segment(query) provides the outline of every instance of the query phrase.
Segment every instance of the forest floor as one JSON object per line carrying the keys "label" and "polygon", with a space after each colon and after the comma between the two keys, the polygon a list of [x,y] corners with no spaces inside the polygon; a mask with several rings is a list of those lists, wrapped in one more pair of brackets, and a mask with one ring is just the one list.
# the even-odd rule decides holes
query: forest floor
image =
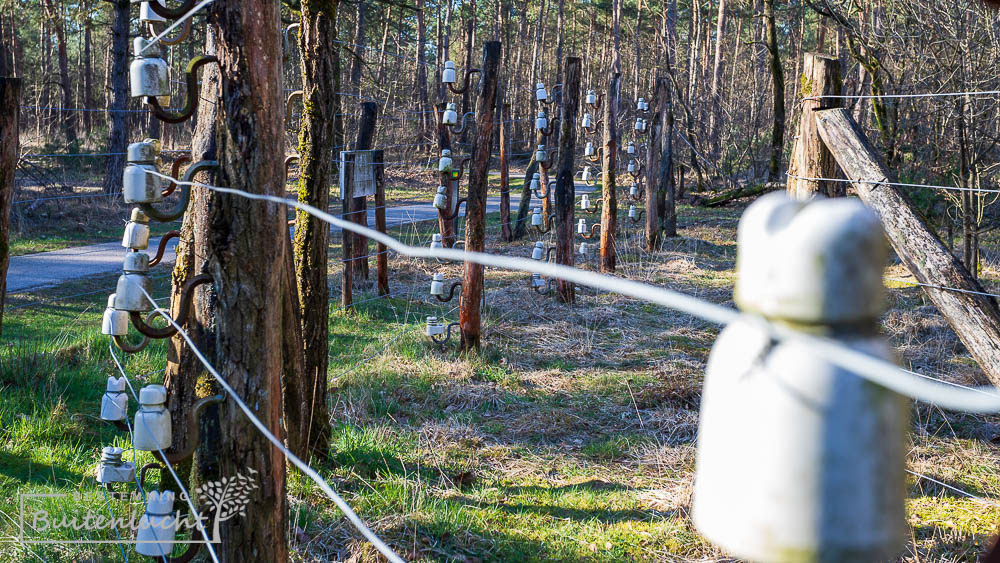
{"label": "forest floor", "polygon": [[[574,307],[529,290],[526,275],[487,269],[482,354],[458,358],[453,342],[443,348],[427,343],[422,330],[428,314],[457,321],[456,303],[439,303],[427,294],[432,272],[459,278],[460,264],[426,262],[390,255],[390,298],[376,298],[372,282],[362,282],[355,291],[356,313],[332,310],[330,380],[333,438],[329,459],[312,462],[375,531],[407,559],[435,561],[603,560],[724,560],[693,528],[689,515],[702,373],[718,328],[683,314],[616,295],[581,289]],[[0,538],[12,541],[18,533],[18,494],[93,492],[92,471],[103,445],[129,446],[126,435],[96,420],[106,377],[115,371],[106,342],[96,329],[116,276],[102,276],[19,296],[10,302],[3,322],[7,345],[0,352],[0,511]],[[653,254],[640,250],[640,227],[622,218],[619,274],[732,307],[737,206],[711,210],[680,206],[680,234]],[[913,404],[908,468],[981,498],[1000,499],[1000,417],[948,413],[923,404]],[[976,561],[1000,524],[1000,505],[963,496],[930,481],[909,476],[907,501],[908,543],[900,561]],[[883,327],[906,367],[962,384],[981,383],[979,372],[954,334],[918,289],[894,282]],[[289,473],[292,516],[288,533],[297,561],[376,561],[378,556],[313,484],[294,470]],[[3,541],[0,556],[6,560],[122,560],[116,545],[27,544]],[[126,370],[144,384],[162,380],[165,345],[156,343],[126,359]],[[529,255],[536,235],[511,244],[500,242],[497,216],[493,215],[487,231],[487,249],[519,257]],[[437,226],[429,222],[395,230],[406,242],[426,241]],[[100,493],[96,500],[59,504],[58,510],[106,510]],[[169,275],[155,280],[154,296],[169,294]],[[996,264],[986,264],[983,277],[1000,278]],[[58,536],[64,540],[96,537],[79,532]],[[339,272],[331,269],[331,287],[339,287]],[[124,510],[124,501],[110,500],[112,510]],[[904,278],[897,264],[886,275]]]}

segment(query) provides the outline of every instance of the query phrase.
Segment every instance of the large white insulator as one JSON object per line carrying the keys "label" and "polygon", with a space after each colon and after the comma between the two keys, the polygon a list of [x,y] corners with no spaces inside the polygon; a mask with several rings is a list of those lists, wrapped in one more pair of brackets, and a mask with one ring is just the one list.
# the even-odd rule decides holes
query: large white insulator
{"label": "large white insulator", "polygon": [[111,421],[119,421],[127,419],[128,397],[125,391],[126,385],[125,376],[119,378],[109,377],[107,382],[106,393],[102,396],[101,411],[100,419]]}
{"label": "large white insulator", "polygon": [[457,77],[455,67],[455,63],[452,61],[446,61],[444,70],[442,72],[442,82],[446,84],[453,84],[457,82]]}
{"label": "large white insulator", "polygon": [[129,316],[127,311],[116,309],[116,294],[110,294],[107,307],[104,312],[102,322],[102,334],[112,336],[123,336],[127,335],[129,323]]}
{"label": "large white insulator", "polygon": [[130,65],[130,88],[132,97],[143,97],[148,96],[157,97],[170,95],[169,84],[168,65],[162,58],[155,54],[153,47],[143,55],[143,50],[149,42],[144,37],[136,37],[133,43],[135,57]]}
{"label": "large white insulator", "polygon": [[173,550],[178,523],[177,516],[173,511],[174,493],[170,490],[161,492],[153,491],[148,494],[146,499],[147,503],[146,510],[140,520],[136,538],[136,551],[143,555],[159,558]]}
{"label": "large white insulator", "polygon": [[166,390],[164,386],[155,384],[146,386],[140,389],[139,396],[140,407],[135,416],[135,421],[133,427],[133,447],[138,450],[149,451],[167,450],[172,444],[171,414],[165,406],[166,396]]}

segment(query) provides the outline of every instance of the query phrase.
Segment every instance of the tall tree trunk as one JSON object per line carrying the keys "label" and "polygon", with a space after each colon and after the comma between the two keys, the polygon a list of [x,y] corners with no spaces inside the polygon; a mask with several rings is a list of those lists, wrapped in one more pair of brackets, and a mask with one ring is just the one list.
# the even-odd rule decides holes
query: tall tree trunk
{"label": "tall tree trunk", "polygon": [[74,123],[75,119],[74,113],[67,108],[73,108],[73,91],[69,77],[68,60],[65,32],[65,27],[60,7],[53,6],[52,0],[46,0],[44,4],[45,10],[54,30],[57,44],[57,55],[59,70],[59,84],[62,94],[62,105],[64,109],[61,113],[61,119],[62,131],[67,143],[72,144],[76,142],[77,136]]}
{"label": "tall tree trunk", "polygon": [[[82,57],[83,75],[83,104],[85,108],[89,110],[96,109],[96,106],[93,95],[93,44],[92,31],[93,25],[90,16],[91,9],[87,2],[84,9],[85,16],[84,27],[84,45]],[[83,112],[83,121],[86,134],[89,136],[92,131],[93,119],[92,112]]]}
{"label": "tall tree trunk", "polygon": [[[0,68],[0,110],[4,116],[0,121],[0,330],[2,330],[3,314],[6,296],[6,279],[9,262],[9,233],[10,211],[14,193],[15,168],[19,155],[19,111],[21,92],[21,78],[6,78],[7,68]],[[3,58],[7,56],[4,51]],[[5,62],[2,66],[7,67]]]}
{"label": "tall tree trunk", "polygon": [[424,144],[428,137],[430,109],[428,95],[426,59],[425,55],[426,35],[426,27],[424,15],[425,0],[416,0],[417,41],[416,46],[415,90],[414,96],[419,114],[419,127],[417,143]]}
{"label": "tall tree trunk", "polygon": [[110,129],[107,150],[111,155],[106,158],[106,170],[103,187],[104,193],[119,193],[122,188],[122,172],[125,166],[124,154],[127,145],[126,132],[126,108],[129,95],[128,74],[129,22],[129,12],[130,2],[126,0],[117,0],[112,4],[114,13],[112,26],[111,69],[110,74],[111,82]]}
{"label": "tall tree trunk", "polygon": [[[198,252],[205,257],[205,268],[214,278],[215,295],[211,302],[214,345],[213,364],[269,431],[281,437],[283,351],[281,302],[287,289],[283,280],[289,249],[285,207],[213,192],[202,199],[209,233]],[[218,0],[208,8],[208,24],[217,37],[221,81],[214,92],[206,92],[204,97],[215,102],[218,113],[214,126],[219,164],[217,184],[275,196],[284,195],[283,152],[266,149],[284,146],[284,103],[280,62],[281,38],[279,2],[256,2],[253,11],[237,0]],[[205,456],[225,478],[250,472],[260,488],[251,492],[245,515],[223,522],[217,550],[223,561],[287,561],[286,460],[230,398],[218,407],[218,443]],[[200,477],[211,472],[201,465]]]}
{"label": "tall tree trunk", "polygon": [[784,92],[785,86],[783,69],[777,39],[774,11],[774,0],[763,0],[766,35],[765,39],[767,48],[770,55],[770,69],[772,78],[773,106],[774,106],[771,145],[771,153],[768,167],[770,180],[780,177],[784,138],[785,116]]}
{"label": "tall tree trunk", "polygon": [[[304,459],[325,453],[329,445],[330,430],[327,402],[327,378],[329,347],[329,306],[328,255],[330,233],[329,224],[299,210],[296,215],[294,247],[295,271],[305,364],[301,381],[291,381],[286,377],[284,390],[287,439],[290,449]],[[299,43],[304,102],[299,137],[299,201],[323,210],[328,208],[334,156],[336,100],[336,26],[339,0],[303,0]],[[356,65],[360,79],[360,64]]]}
{"label": "tall tree trunk", "polygon": [[604,123],[602,145],[602,183],[603,201],[601,215],[600,270],[604,272],[614,272],[616,268],[616,240],[618,211],[616,174],[619,145],[617,126],[615,121],[618,114],[621,85],[621,72],[613,72],[609,77],[604,103],[603,119]]}
{"label": "tall tree trunk", "polygon": [[719,88],[722,80],[722,52],[727,20],[726,7],[726,0],[719,0],[715,41],[715,47],[711,89],[711,107],[709,123],[709,139],[710,149],[713,155],[718,156],[719,150],[719,144],[718,121],[721,116],[721,105]]}

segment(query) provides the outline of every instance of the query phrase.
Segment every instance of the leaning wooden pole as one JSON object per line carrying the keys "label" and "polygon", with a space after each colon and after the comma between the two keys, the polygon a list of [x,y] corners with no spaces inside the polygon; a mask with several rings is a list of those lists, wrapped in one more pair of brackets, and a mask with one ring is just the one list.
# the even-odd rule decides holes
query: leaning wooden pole
{"label": "leaning wooden pole", "polygon": [[835,159],[818,134],[815,115],[817,110],[843,107],[843,99],[823,96],[841,96],[842,86],[840,62],[838,58],[806,52],[801,80],[803,86],[800,118],[797,134],[790,159],[787,189],[789,196],[798,199],[808,199],[819,193],[832,198],[845,196],[845,183],[804,179],[809,178],[835,178],[837,172]]}
{"label": "leaning wooden pole", "polygon": [[[562,98],[559,128],[559,146],[556,165],[557,175],[554,201],[555,207],[556,263],[572,267],[575,263],[574,249],[575,189],[574,173],[578,117],[580,105],[580,93],[582,60],[578,57],[567,57],[563,79]],[[557,295],[560,300],[567,303],[575,303],[575,287],[573,283],[565,280],[559,280]]]}
{"label": "leaning wooden pole", "polygon": [[890,242],[900,258],[923,287],[925,292],[941,313],[994,385],[1000,387],[1000,312],[978,283],[925,224],[907,196],[890,184],[897,181],[858,125],[844,108],[816,111],[817,131],[862,200],[879,214]]}
{"label": "leaning wooden pole", "polygon": [[0,81],[0,109],[5,117],[0,120],[0,328],[2,328],[3,312],[6,294],[6,276],[9,264],[9,231],[10,213],[14,192],[14,178],[19,152],[19,111],[21,91],[21,79],[4,77]]}
{"label": "leaning wooden pole", "polygon": [[604,103],[602,120],[604,124],[602,144],[602,182],[603,202],[601,214],[600,267],[601,272],[614,272],[616,268],[616,243],[618,209],[616,176],[618,145],[618,134],[616,120],[619,105],[621,74],[616,72],[609,77]]}
{"label": "leaning wooden pole", "polygon": [[[485,229],[485,213],[488,184],[488,174],[495,122],[501,47],[500,42],[492,41],[484,43],[483,63],[481,67],[480,91],[476,104],[476,134],[473,141],[466,208],[466,231],[465,246],[467,250],[480,252],[484,251]],[[484,271],[482,265],[466,262],[461,296],[460,315],[461,341],[460,348],[463,352],[474,351],[480,349],[481,327],[481,300],[483,293]]]}

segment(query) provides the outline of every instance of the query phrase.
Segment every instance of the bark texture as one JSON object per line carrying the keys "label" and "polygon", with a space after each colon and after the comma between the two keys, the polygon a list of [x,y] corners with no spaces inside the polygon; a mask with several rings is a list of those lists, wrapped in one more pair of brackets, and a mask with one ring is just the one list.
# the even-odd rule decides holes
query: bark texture
{"label": "bark texture", "polygon": [[603,118],[604,126],[602,144],[602,180],[603,202],[601,214],[600,267],[601,272],[614,272],[616,268],[616,240],[618,211],[616,178],[617,158],[619,141],[615,119],[618,114],[621,84],[621,72],[615,72],[609,76],[606,94],[603,104]]}
{"label": "bark texture", "polygon": [[[567,57],[563,79],[561,112],[559,125],[560,131],[557,159],[557,176],[555,190],[555,201],[556,263],[572,267],[575,263],[574,247],[575,187],[574,173],[578,118],[580,107],[581,70],[582,62],[579,57]],[[565,280],[558,280],[557,297],[565,303],[575,303],[575,285]]]}
{"label": "bark texture", "polygon": [[[842,100],[835,98],[823,98],[814,100],[803,100],[801,104],[801,112],[798,131],[791,155],[790,170],[794,176],[813,178],[836,178],[836,161],[818,134],[816,128],[815,111],[822,109],[828,109],[842,106]],[[802,96],[806,98],[817,96],[831,96],[842,95],[842,85],[839,58],[811,53],[806,53],[804,57],[804,66],[801,79],[803,85]],[[830,197],[840,197],[845,195],[845,184],[841,182],[819,181],[788,178],[787,189],[789,196],[800,199],[807,199],[818,193]]]}
{"label": "bark texture", "polygon": [[15,171],[19,155],[19,110],[22,84],[19,78],[0,77],[0,111],[4,117],[0,121],[0,330],[1,332],[6,294],[6,277],[9,264],[9,227],[11,206],[14,194],[14,183]]}
{"label": "bark texture", "polygon": [[122,172],[125,166],[125,151],[127,146],[126,133],[126,114],[124,113],[129,95],[128,82],[129,18],[129,0],[117,0],[112,3],[113,9],[110,80],[111,84],[111,102],[109,106],[110,130],[107,151],[112,154],[106,158],[107,165],[103,188],[105,193],[119,193],[122,188]]}
{"label": "bark texture", "polygon": [[816,111],[818,132],[862,200],[879,214],[890,242],[900,258],[920,283],[932,286],[956,288],[963,292],[924,287],[924,291],[945,318],[994,385],[1000,387],[1000,312],[989,297],[966,292],[984,292],[983,288],[925,224],[908,197],[893,186],[885,184],[897,181],[847,110],[838,108]]}

